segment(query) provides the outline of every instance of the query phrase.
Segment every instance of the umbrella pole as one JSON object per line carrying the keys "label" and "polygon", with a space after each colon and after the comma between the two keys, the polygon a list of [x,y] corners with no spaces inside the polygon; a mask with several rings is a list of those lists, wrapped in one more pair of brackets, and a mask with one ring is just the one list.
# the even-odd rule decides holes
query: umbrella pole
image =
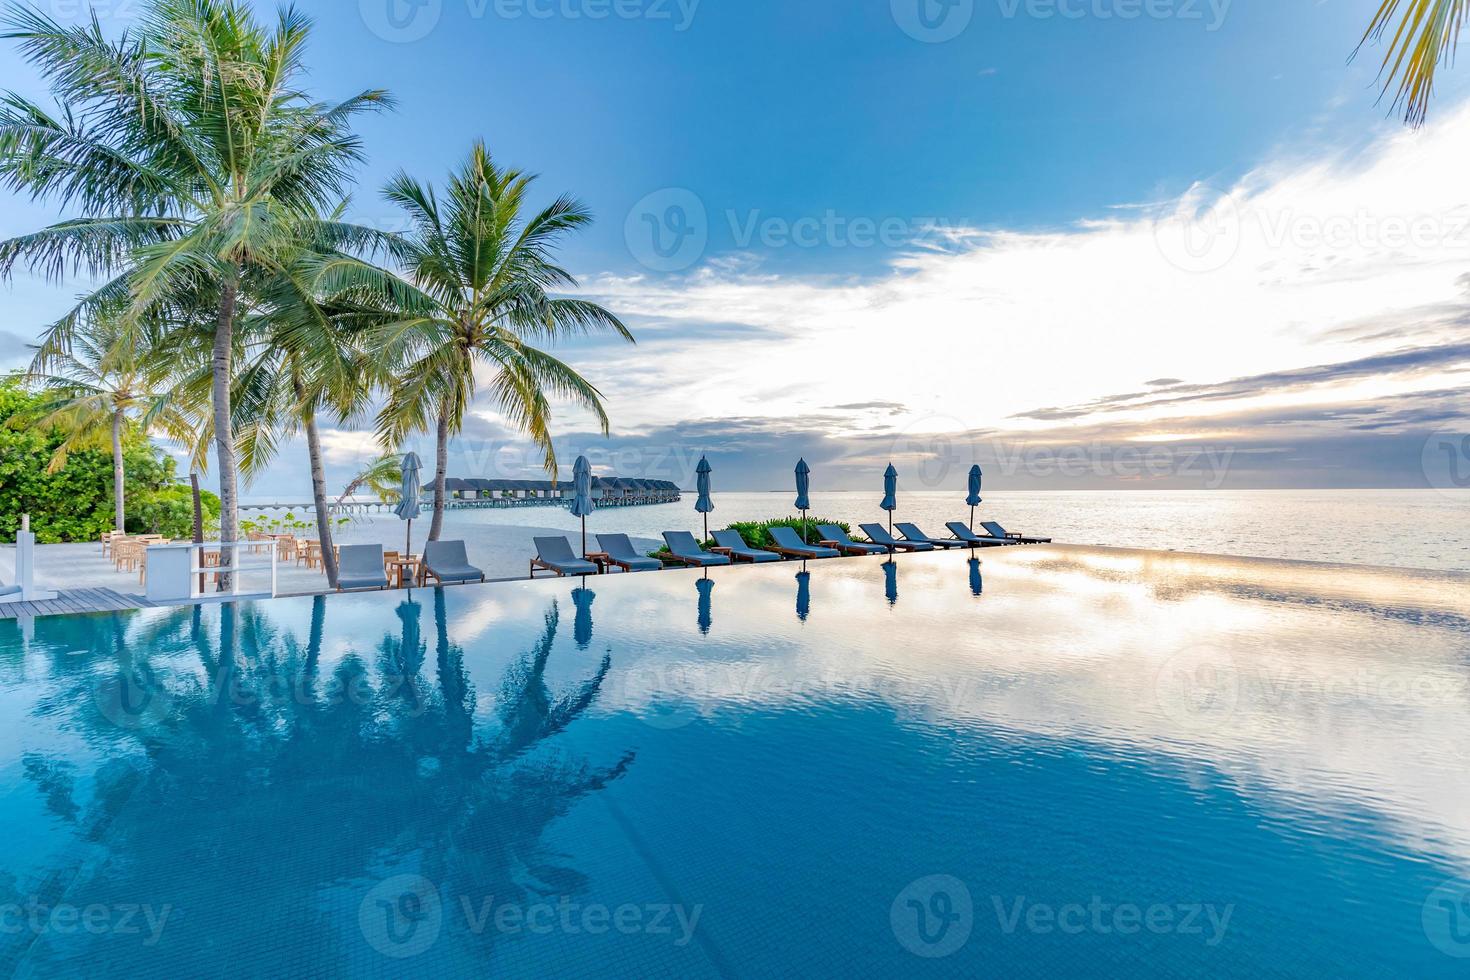
{"label": "umbrella pole", "polygon": [[707,512],[704,516],[704,541],[709,541],[708,522],[708,517]]}
{"label": "umbrella pole", "polygon": [[585,515],[581,518],[582,538],[582,551],[584,558],[587,553],[586,530],[586,520]]}
{"label": "umbrella pole", "polygon": [[412,519],[407,520],[407,526],[405,552],[405,558],[412,554],[411,545],[411,537]]}
{"label": "umbrella pole", "polygon": [[970,530],[973,532],[975,519],[975,507],[972,505],[971,510]]}

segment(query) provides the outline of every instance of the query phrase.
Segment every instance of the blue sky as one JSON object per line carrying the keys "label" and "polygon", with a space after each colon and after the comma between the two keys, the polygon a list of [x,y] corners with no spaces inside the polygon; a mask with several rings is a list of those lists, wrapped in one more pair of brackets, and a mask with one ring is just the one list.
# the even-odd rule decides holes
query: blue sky
{"label": "blue sky", "polygon": [[[375,189],[397,168],[437,180],[482,136],[500,160],[541,173],[544,193],[575,192],[600,219],[565,255],[587,290],[634,324],[638,348],[582,343],[565,352],[608,395],[615,437],[604,441],[568,411],[557,426],[566,452],[594,451],[600,469],[686,481],[688,461],[710,451],[728,488],[782,486],[798,452],[809,454],[828,487],[862,487],[893,456],[911,485],[936,483],[926,458],[949,457],[944,482],[978,459],[1013,487],[1416,486],[1435,483],[1427,440],[1466,428],[1456,406],[1470,360],[1461,310],[1470,234],[1460,235],[1467,71],[1446,74],[1429,127],[1408,134],[1375,98],[1376,50],[1348,61],[1376,0],[854,0],[797,4],[761,0],[364,0],[299,4],[316,18],[312,85],[323,97],[386,86],[400,107],[361,126],[370,157],[354,207],[361,221],[394,226]],[[76,289],[19,277],[5,289],[0,361],[10,365]],[[457,449],[457,475],[522,475],[535,461],[492,412],[479,411]],[[346,425],[330,435],[335,480],[375,448]],[[19,234],[56,217],[23,201],[0,203],[0,235]],[[38,94],[37,80],[10,56],[0,63],[0,86]],[[125,27],[138,0],[92,5],[107,28]],[[285,469],[256,485],[257,494],[305,488],[299,473]],[[1221,227],[1228,254],[1195,254],[1201,228],[1206,249]],[[49,0],[56,16],[73,19],[87,4]],[[1184,460],[1221,459],[1203,476]]]}

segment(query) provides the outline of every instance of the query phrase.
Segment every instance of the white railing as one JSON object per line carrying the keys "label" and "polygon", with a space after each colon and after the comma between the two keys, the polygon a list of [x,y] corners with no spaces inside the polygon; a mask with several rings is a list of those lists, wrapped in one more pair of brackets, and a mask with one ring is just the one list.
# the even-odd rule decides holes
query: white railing
{"label": "white railing", "polygon": [[[227,543],[215,542],[157,545],[147,548],[147,597],[151,602],[176,603],[217,599],[275,598],[278,584],[277,551],[276,542],[237,541]],[[251,591],[243,587],[244,579],[268,571],[268,589]],[[215,552],[222,560],[228,551],[231,564],[210,564],[205,561],[205,552]],[[219,590],[220,576],[228,577],[228,588]]]}

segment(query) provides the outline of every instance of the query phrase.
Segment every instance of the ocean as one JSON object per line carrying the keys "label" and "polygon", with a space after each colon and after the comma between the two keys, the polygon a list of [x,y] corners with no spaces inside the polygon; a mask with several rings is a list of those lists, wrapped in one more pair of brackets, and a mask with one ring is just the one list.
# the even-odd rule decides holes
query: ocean
{"label": "ocean", "polygon": [[[1010,531],[1051,536],[1064,543],[1452,571],[1470,571],[1470,491],[1406,490],[1263,490],[1259,491],[987,492],[976,519],[998,521]],[[610,509],[589,518],[588,531],[618,531],[656,540],[664,530],[701,530],[692,493],[681,504]],[[560,507],[450,512],[447,518],[447,534],[466,539],[476,552],[476,528],[484,528],[486,543],[496,527],[515,524],[575,531],[580,523]],[[945,522],[970,518],[962,492],[901,492],[896,519],[915,522],[931,535],[946,537]],[[709,527],[721,528],[732,522],[793,515],[794,491],[718,493]],[[811,516],[858,523],[885,520],[877,492],[813,492]],[[397,520],[382,514],[372,524]]]}

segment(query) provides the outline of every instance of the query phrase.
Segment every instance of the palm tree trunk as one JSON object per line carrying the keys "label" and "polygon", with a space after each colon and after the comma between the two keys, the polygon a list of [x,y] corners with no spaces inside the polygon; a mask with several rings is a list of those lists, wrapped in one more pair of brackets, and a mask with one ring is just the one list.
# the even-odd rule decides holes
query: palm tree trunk
{"label": "palm tree trunk", "polygon": [[[314,501],[323,566],[330,589],[336,589],[338,584],[338,567],[333,545],[331,526],[331,514],[327,500],[327,488],[317,422],[314,411],[308,411],[305,423]],[[305,397],[299,378],[297,382],[298,397]]]}
{"label": "palm tree trunk", "polygon": [[113,413],[112,426],[112,443],[115,515],[115,528],[120,534],[125,532],[125,478],[122,441],[124,425],[124,414],[122,408],[116,408]]}
{"label": "palm tree trunk", "polygon": [[[236,453],[231,421],[231,401],[233,326],[238,300],[238,275],[223,282],[219,307],[212,361],[212,402],[221,507],[220,534],[222,545],[238,540],[238,509]],[[221,547],[221,567],[229,567],[232,557],[230,549]],[[221,574],[218,578],[222,592],[230,588],[230,576]]]}
{"label": "palm tree trunk", "polygon": [[439,541],[442,530],[446,503],[446,488],[448,457],[449,419],[449,409],[446,404],[442,408],[438,422],[436,438],[436,472],[434,486],[432,523],[428,538],[429,541]]}

